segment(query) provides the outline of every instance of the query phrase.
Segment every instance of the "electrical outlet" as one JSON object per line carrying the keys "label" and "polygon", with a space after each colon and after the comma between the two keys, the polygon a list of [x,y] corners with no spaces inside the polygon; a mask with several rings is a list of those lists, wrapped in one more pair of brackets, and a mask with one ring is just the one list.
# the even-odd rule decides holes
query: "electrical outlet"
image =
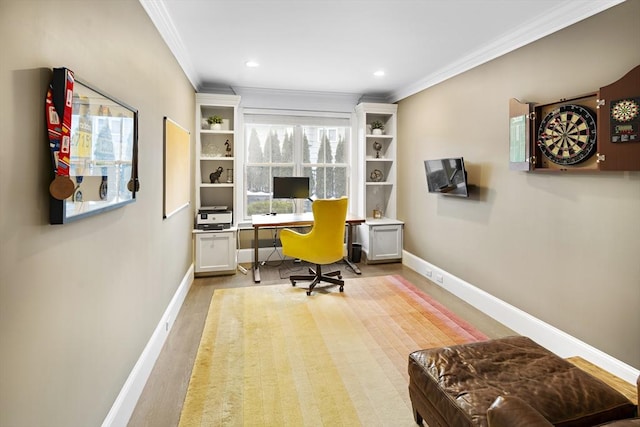
{"label": "electrical outlet", "polygon": [[426,277],[432,277],[432,271],[431,269],[427,269],[426,272]]}
{"label": "electrical outlet", "polygon": [[438,283],[443,283],[443,275],[439,273],[437,273],[435,278]]}

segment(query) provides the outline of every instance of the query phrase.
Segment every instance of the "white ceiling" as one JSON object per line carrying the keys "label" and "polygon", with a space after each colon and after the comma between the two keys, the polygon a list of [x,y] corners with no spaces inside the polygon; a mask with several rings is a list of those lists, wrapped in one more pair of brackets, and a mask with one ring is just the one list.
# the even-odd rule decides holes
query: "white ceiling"
{"label": "white ceiling", "polygon": [[[171,0],[139,0],[197,91],[250,88],[358,94],[394,102],[620,3],[625,0]],[[249,59],[261,64],[256,68],[248,68],[245,64]],[[377,69],[386,72],[382,78],[372,75]]]}

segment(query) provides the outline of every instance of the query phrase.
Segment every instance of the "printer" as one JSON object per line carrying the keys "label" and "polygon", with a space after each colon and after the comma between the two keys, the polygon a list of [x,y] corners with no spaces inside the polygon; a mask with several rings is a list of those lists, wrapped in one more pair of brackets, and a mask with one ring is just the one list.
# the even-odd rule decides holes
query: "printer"
{"label": "printer", "polygon": [[211,206],[209,207],[200,207],[196,216],[196,228],[202,230],[222,230],[230,228],[232,223],[232,212],[228,210],[226,206]]}

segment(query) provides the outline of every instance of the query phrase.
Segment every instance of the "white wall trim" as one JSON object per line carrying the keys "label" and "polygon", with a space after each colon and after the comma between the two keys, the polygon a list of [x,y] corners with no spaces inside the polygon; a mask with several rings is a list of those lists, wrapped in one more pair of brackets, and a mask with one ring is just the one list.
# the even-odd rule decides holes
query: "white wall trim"
{"label": "white wall trim", "polygon": [[125,382],[112,407],[103,422],[101,427],[126,427],[129,420],[166,340],[185,299],[194,279],[194,265],[191,264],[166,309],[148,342]]}
{"label": "white wall trim", "polygon": [[182,69],[196,91],[200,88],[201,82],[197,71],[193,65],[187,50],[171,17],[167,10],[165,3],[161,0],[138,0],[145,10]]}
{"label": "white wall trim", "polygon": [[[494,319],[521,335],[526,336],[563,358],[575,356],[579,356],[609,372],[634,385],[639,374],[639,370],[605,353],[545,322],[515,307],[426,261],[404,250],[402,263]],[[438,276],[442,275],[442,283],[435,281]]]}

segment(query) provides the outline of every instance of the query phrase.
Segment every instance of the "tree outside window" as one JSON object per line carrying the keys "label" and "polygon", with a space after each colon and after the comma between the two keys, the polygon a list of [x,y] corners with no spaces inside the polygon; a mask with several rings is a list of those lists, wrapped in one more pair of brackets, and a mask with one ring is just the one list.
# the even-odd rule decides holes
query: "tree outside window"
{"label": "tree outside window", "polygon": [[245,217],[272,212],[280,213],[311,212],[311,200],[272,199],[273,176],[305,176],[310,178],[310,199],[347,197],[348,170],[347,147],[350,137],[350,128],[347,121],[343,119],[343,126],[325,126],[305,123],[309,118],[299,117],[300,124],[292,123],[291,117],[283,121],[283,125],[277,124],[278,116],[274,116],[269,123],[257,123],[247,120],[245,132],[248,137],[246,157],[245,204]]}

